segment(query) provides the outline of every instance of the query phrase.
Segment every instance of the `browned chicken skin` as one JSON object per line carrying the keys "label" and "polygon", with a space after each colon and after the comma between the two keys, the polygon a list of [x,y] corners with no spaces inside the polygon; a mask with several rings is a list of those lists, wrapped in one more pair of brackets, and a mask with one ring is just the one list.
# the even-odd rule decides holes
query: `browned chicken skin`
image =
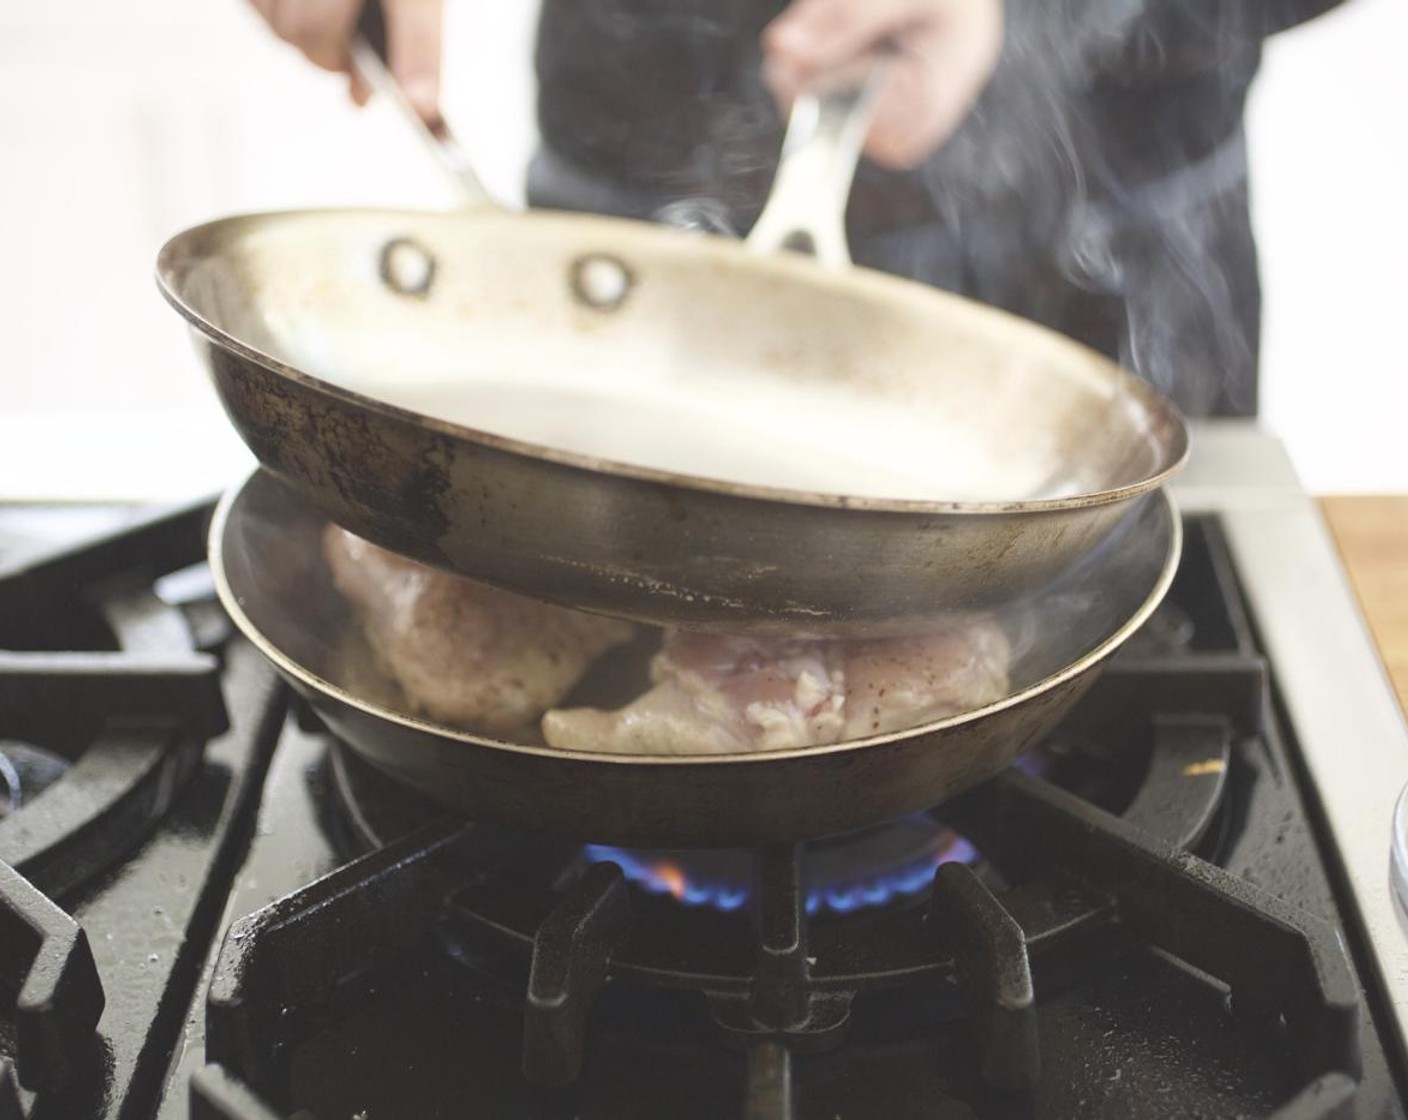
{"label": "browned chicken skin", "polygon": [[338,591],[355,607],[369,643],[386,673],[395,680],[417,710],[434,719],[498,735],[524,731],[571,690],[597,656],[631,639],[631,624],[549,605],[431,568],[391,553],[333,525],[324,533],[323,550]]}

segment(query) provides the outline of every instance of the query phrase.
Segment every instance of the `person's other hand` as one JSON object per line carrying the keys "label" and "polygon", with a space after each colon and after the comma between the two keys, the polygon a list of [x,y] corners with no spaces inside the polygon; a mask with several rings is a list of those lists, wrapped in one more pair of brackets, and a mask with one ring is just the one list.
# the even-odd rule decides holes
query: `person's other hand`
{"label": "person's other hand", "polygon": [[893,55],[864,150],[872,159],[891,168],[914,167],[943,143],[961,123],[990,78],[1003,44],[1003,0],[795,0],[763,31],[764,79],[785,112],[799,93],[859,78],[871,57],[885,50]]}
{"label": "person's other hand", "polygon": [[[428,121],[438,117],[442,24],[442,0],[380,0],[384,11],[390,68],[411,104]],[[364,104],[370,94],[350,69],[349,47],[364,0],[250,0],[278,36],[298,48],[311,62],[325,69],[349,74],[351,95],[358,105]]]}

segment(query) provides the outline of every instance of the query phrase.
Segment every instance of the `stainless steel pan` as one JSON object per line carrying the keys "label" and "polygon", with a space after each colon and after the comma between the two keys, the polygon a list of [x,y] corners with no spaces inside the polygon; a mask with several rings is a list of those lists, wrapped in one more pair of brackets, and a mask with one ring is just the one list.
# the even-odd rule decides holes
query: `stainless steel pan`
{"label": "stainless steel pan", "polygon": [[[841,217],[858,149],[857,94],[799,101],[772,198],[748,245],[631,222],[556,213],[512,214],[484,205],[467,214],[367,210],[261,214],[217,221],[179,234],[160,252],[160,287],[189,324],[230,418],[259,459],[324,515],[387,548],[545,600],[645,621],[696,628],[873,635],[918,628],[943,611],[1005,602],[1053,579],[1106,538],[1137,501],[1176,472],[1187,453],[1186,426],[1167,400],[1102,357],[1047,330],[926,286],[847,265]],[[796,253],[759,252],[802,241],[821,252],[821,265]]]}
{"label": "stainless steel pan", "polygon": [[[376,766],[425,795],[475,818],[627,846],[688,847],[753,845],[841,833],[940,803],[999,771],[1054,725],[1094,678],[1102,664],[1151,615],[1172,581],[1181,546],[1180,524],[1165,493],[1151,494],[1135,504],[1129,523],[1045,593],[1005,608],[1000,617],[1013,640],[1012,695],[998,704],[897,734],[815,749],[701,757],[604,755],[556,750],[535,743],[498,741],[414,718],[369,668],[357,627],[334,589],[319,552],[324,515],[268,473],[257,472],[220,504],[211,532],[210,555],[220,597],[233,618],[343,741]],[[630,687],[607,668],[586,680],[571,702],[616,706]]]}

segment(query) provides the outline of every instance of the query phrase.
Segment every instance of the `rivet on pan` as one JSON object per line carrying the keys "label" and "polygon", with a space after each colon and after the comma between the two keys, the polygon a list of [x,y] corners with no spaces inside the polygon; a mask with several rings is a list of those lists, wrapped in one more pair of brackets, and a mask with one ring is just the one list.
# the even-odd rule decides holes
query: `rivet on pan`
{"label": "rivet on pan", "polygon": [[416,241],[405,237],[399,237],[388,241],[381,251],[379,269],[383,282],[394,291],[405,296],[426,296],[430,290],[436,273],[436,261],[433,255]]}
{"label": "rivet on pan", "polygon": [[635,278],[629,268],[617,258],[603,254],[592,254],[577,259],[572,265],[570,275],[572,290],[580,302],[593,309],[601,311],[611,311],[621,306],[632,290]]}

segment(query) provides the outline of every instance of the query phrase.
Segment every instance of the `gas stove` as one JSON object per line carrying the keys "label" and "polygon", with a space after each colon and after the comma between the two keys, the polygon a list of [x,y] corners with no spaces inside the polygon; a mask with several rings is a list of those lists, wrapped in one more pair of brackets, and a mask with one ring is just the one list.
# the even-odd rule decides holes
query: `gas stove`
{"label": "gas stove", "polygon": [[0,702],[0,962],[9,992],[0,1016],[0,1117],[686,1117],[770,1118],[1169,1116],[1377,1117],[1405,1115],[1408,944],[1389,887],[1394,797],[1408,779],[1408,739],[1318,516],[1274,441],[1239,423],[1200,427],[1193,462],[1178,488],[1188,545],[1171,597],[1060,729],[1004,775],[954,802],[855,836],[757,851],[641,852],[474,825],[396,786],[337,743],[293,698],[215,606],[202,560],[208,504],[165,510],[0,508]]}

